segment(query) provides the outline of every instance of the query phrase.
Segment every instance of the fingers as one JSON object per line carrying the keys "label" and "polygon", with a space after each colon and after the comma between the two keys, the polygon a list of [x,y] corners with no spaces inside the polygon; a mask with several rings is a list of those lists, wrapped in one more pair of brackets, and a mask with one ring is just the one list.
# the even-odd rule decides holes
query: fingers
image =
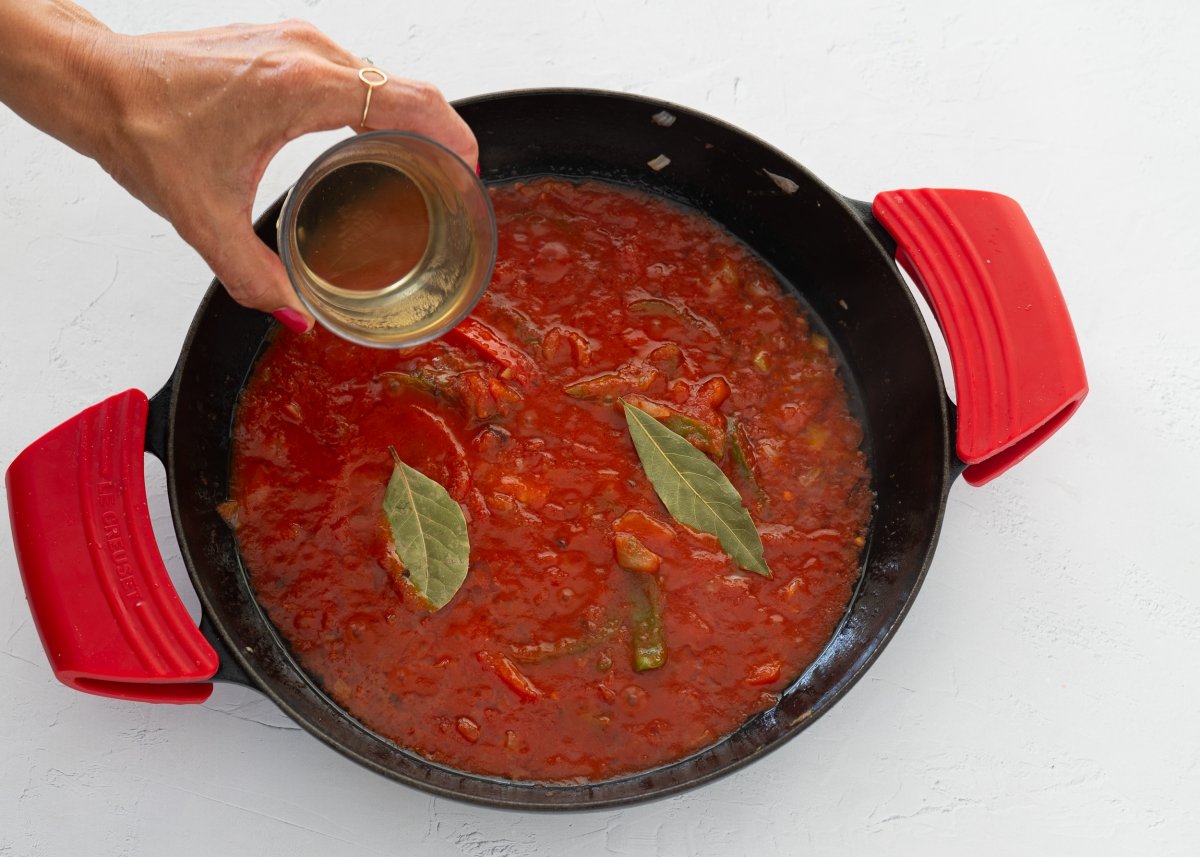
{"label": "fingers", "polygon": [[[478,146],[473,132],[448,103],[437,88],[427,83],[391,77],[386,84],[374,88],[366,125],[370,130],[389,129],[410,131],[433,139],[455,152],[469,166],[474,167],[478,162]],[[365,85],[358,79],[356,71],[353,79],[359,84],[359,96],[365,99]]]}
{"label": "fingers", "polygon": [[339,58],[320,63],[308,72],[315,79],[305,88],[302,111],[297,117],[297,125],[290,130],[289,138],[313,131],[326,130],[346,126],[357,130],[402,130],[428,137],[452,150],[470,167],[478,165],[478,145],[473,133],[436,87],[428,83],[390,76],[386,83],[370,88],[370,105],[365,126],[361,123],[369,86],[358,77],[359,66],[346,65]]}
{"label": "fingers", "polygon": [[[310,23],[288,20],[279,25],[248,28],[231,39],[228,33],[216,33],[237,57],[249,53],[253,61],[239,64],[240,73],[224,81],[234,110],[245,119],[231,141],[222,141],[222,149],[232,145],[235,170],[211,162],[205,151],[213,149],[213,136],[197,138],[192,148],[201,154],[199,166],[207,164],[213,174],[204,185],[215,191],[210,205],[200,206],[192,198],[174,205],[171,199],[160,200],[159,210],[167,211],[183,238],[198,250],[238,304],[272,313],[291,329],[311,329],[312,320],[295,293],[279,258],[254,234],[249,215],[255,191],[267,162],[286,142],[309,132],[340,128],[402,130],[426,136],[446,146],[472,168],[478,164],[478,145],[471,130],[432,84],[390,76],[386,83],[371,88],[359,78],[359,70],[370,63],[345,51]],[[365,127],[363,117],[368,92],[371,98]],[[185,161],[185,167],[194,171],[198,164]]]}
{"label": "fingers", "polygon": [[431,138],[452,150],[472,168],[478,163],[478,147],[473,133],[434,85],[388,74],[388,82],[372,88],[370,106],[365,126],[362,121],[369,86],[359,78],[358,72],[372,63],[347,51],[311,23],[298,19],[250,28],[261,41],[260,53],[271,53],[278,75],[273,83],[279,102],[289,104],[291,117],[285,136],[288,141],[309,132],[348,127],[357,130],[397,130],[413,132]]}
{"label": "fingers", "polygon": [[294,332],[304,332],[312,327],[313,321],[298,299],[279,258],[261,241],[247,222],[222,237],[221,246],[213,252],[197,247],[233,299],[243,306],[271,313],[282,323]]}

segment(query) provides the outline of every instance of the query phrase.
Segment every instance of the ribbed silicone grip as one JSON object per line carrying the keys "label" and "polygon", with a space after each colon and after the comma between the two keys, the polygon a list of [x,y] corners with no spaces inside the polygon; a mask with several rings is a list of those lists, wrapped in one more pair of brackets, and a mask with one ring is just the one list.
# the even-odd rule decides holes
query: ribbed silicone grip
{"label": "ribbed silicone grip", "polygon": [[965,190],[924,189],[888,191],[877,195],[872,206],[874,215],[897,242],[897,261],[910,273],[932,306],[948,345],[955,379],[958,419],[957,454],[966,465],[963,478],[975,485],[986,483],[1022,459],[1058,429],[1076,410],[1087,393],[1087,380],[1074,329],[1057,281],[1043,249],[1023,211],[1014,200],[998,194]]}
{"label": "ribbed silicone grip", "polygon": [[31,611],[55,675],[68,686],[109,697],[156,702],[200,702],[208,697],[218,664],[217,654],[195,626],[174,589],[155,542],[147,506],[144,476],[144,443],[148,405],[146,394],[132,389],[93,406],[45,435],[22,452],[8,469],[6,480],[14,544]]}

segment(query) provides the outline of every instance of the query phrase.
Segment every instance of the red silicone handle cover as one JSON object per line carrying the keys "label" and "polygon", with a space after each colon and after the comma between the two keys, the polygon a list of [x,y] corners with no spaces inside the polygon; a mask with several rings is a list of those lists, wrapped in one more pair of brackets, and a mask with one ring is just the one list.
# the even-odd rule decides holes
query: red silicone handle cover
{"label": "red silicone handle cover", "polygon": [[201,702],[210,695],[219,658],[192,621],[172,585],[154,538],[146,500],[143,451],[148,405],[146,394],[132,389],[101,402],[49,432],[22,452],[9,468],[6,479],[14,543],[30,608],[55,675],[70,687],[104,696],[152,702]]}
{"label": "red silicone handle cover", "polygon": [[954,371],[958,416],[957,455],[965,463],[964,478],[974,486],[985,483],[1017,463],[1058,429],[1074,413],[1087,393],[1087,381],[1075,332],[1055,276],[1028,219],[1015,201],[999,194],[967,190],[923,189],[881,192],[874,200],[873,213],[897,242],[896,260],[908,271],[930,303],[946,339]]}

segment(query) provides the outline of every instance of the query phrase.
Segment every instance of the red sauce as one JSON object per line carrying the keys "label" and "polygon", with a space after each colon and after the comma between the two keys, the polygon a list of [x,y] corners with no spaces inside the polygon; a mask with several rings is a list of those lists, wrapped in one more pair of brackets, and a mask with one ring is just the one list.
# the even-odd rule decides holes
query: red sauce
{"label": "red sauce", "polygon": [[[348,712],[379,734],[448,767],[518,779],[598,780],[667,763],[713,743],[774,702],[825,646],[853,594],[871,500],[860,432],[824,337],[812,333],[800,307],[753,255],[709,220],[657,198],[603,184],[544,179],[492,189],[500,236],[494,281],[469,323],[443,340],[404,353],[357,348],[325,332],[277,338],[262,357],[242,397],[235,429],[234,487],[238,541],[258,598],[303,665]],[[770,579],[738,569],[713,538],[675,522],[656,496],[636,457],[617,395],[692,420],[694,442],[708,449],[741,493],[762,537]],[[399,572],[380,505],[392,467],[389,444],[411,465],[444,485],[465,511],[471,543],[470,571],[461,590],[445,608],[430,613]],[[667,657],[661,668],[634,670],[634,610],[648,578],[657,585]],[[630,533],[661,559],[653,573],[628,571],[615,562],[615,543]]]}

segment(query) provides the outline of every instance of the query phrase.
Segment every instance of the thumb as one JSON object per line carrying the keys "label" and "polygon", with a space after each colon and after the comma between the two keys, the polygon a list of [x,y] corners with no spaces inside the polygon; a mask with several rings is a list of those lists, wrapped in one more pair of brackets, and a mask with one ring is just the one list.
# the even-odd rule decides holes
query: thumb
{"label": "thumb", "polygon": [[247,223],[235,229],[233,233],[224,237],[219,248],[211,252],[198,248],[232,298],[241,305],[273,314],[281,323],[295,332],[305,332],[313,326],[312,318],[299,301],[279,257],[265,245]]}

